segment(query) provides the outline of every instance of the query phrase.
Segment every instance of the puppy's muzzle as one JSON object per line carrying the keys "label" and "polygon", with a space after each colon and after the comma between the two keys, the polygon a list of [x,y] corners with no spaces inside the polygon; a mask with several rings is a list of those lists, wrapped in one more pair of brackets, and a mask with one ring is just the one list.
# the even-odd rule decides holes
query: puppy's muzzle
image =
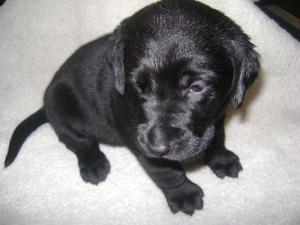
{"label": "puppy's muzzle", "polygon": [[144,130],[140,130],[140,134],[138,140],[141,146],[146,147],[149,152],[155,156],[160,157],[168,153],[169,152],[169,148],[165,140],[165,138],[159,128],[155,126],[153,126],[149,128],[145,128]]}

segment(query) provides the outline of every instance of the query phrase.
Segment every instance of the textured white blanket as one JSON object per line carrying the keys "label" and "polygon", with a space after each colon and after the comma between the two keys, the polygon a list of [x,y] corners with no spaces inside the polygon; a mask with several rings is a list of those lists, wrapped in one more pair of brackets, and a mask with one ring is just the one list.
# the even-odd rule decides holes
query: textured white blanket
{"label": "textured white blanket", "polygon": [[[300,87],[300,44],[268,18],[248,0],[205,0],[204,2],[224,12],[239,24],[252,39],[262,57],[262,70],[258,80],[248,93],[246,104],[237,112],[231,110],[227,125],[227,146],[239,155],[244,168],[238,179],[226,178],[222,180],[218,178],[206,167],[194,169],[188,172],[188,176],[202,187],[205,193],[203,211],[198,211],[191,217],[180,213],[173,215],[169,210],[163,195],[146,174],[130,152],[124,148],[101,147],[111,162],[112,169],[106,181],[96,186],[84,183],[80,176],[75,156],[61,144],[48,124],[41,127],[28,138],[14,164],[7,169],[0,169],[0,225],[62,224],[111,225],[165,225],[169,224],[182,225],[253,225],[280,224],[295,225],[300,224]],[[7,149],[10,136],[18,123],[41,106],[43,93],[56,70],[72,52],[82,44],[112,30],[123,19],[152,1],[148,0],[21,0],[8,0],[0,9],[0,162],[2,166]]]}

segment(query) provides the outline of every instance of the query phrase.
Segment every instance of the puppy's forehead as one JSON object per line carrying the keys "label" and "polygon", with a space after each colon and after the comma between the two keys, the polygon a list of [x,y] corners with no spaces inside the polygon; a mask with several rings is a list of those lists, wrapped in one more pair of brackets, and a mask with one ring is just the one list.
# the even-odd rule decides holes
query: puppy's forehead
{"label": "puppy's forehead", "polygon": [[229,41],[230,37],[229,33],[224,28],[224,23],[228,23],[229,28],[231,27],[230,23],[224,15],[208,7],[193,1],[183,1],[176,0],[172,1],[164,1],[146,8],[127,20],[123,28],[126,39],[126,43],[124,57],[125,69],[130,72],[137,72],[143,69],[160,71],[162,69],[178,67],[183,68],[193,66],[202,69],[221,71],[218,67],[222,67],[219,62],[228,62],[229,55],[226,54],[224,50],[225,43]]}
{"label": "puppy's forehead", "polygon": [[[182,75],[189,74],[203,74],[210,75],[217,74],[220,69],[219,66],[223,66],[226,61],[224,56],[217,52],[218,48],[214,48],[214,46],[195,40],[192,36],[188,36],[179,32],[175,33],[169,33],[155,38],[151,37],[146,40],[136,48],[131,53],[136,55],[131,55],[135,62],[129,71],[137,74],[144,71],[149,71],[155,74],[164,74],[169,73]],[[220,63],[222,61],[222,65]]]}
{"label": "puppy's forehead", "polygon": [[167,66],[169,64],[192,60],[196,58],[199,63],[204,63],[208,60],[204,55],[196,51],[197,47],[196,43],[188,37],[178,33],[174,33],[170,32],[169,34],[155,38],[149,38],[145,43],[145,48],[144,48],[140,63],[141,63],[147,67],[158,68]]}

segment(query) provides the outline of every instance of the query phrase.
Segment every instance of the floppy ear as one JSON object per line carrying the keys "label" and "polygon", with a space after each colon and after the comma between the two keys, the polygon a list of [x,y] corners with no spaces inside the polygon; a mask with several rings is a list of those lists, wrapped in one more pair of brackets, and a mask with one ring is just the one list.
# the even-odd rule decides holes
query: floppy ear
{"label": "floppy ear", "polygon": [[233,51],[234,57],[233,61],[234,67],[234,72],[235,88],[232,99],[232,103],[235,108],[237,108],[241,106],[243,102],[246,90],[254,81],[257,76],[258,72],[260,68],[259,55],[253,48],[253,44],[248,41],[241,43],[232,42],[233,46],[234,52]]}
{"label": "floppy ear", "polygon": [[110,46],[107,52],[107,60],[114,74],[114,85],[116,89],[119,93],[123,95],[124,93],[125,83],[124,62],[124,43],[121,39],[120,36],[121,36],[118,31],[115,31],[110,38]]}

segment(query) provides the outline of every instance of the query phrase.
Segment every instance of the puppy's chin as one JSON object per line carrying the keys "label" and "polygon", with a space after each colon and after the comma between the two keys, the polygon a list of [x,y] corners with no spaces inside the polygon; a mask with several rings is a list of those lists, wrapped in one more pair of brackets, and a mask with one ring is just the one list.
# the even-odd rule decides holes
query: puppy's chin
{"label": "puppy's chin", "polygon": [[208,126],[201,137],[195,136],[192,132],[188,131],[180,138],[175,139],[169,143],[170,148],[168,152],[162,156],[158,156],[150,152],[145,145],[139,143],[140,149],[145,156],[149,158],[156,159],[163,159],[171,161],[184,162],[184,163],[197,160],[204,152],[208,147],[211,142],[215,132],[215,126]]}
{"label": "puppy's chin", "polygon": [[172,153],[164,155],[165,156],[157,156],[153,154],[146,150],[147,151],[143,151],[143,153],[147,158],[161,160],[161,159],[171,161],[183,163],[188,163],[196,161],[200,158],[201,158],[202,154],[203,154],[204,150],[196,151],[193,152],[193,154],[185,154],[177,155],[176,153],[172,154]]}

